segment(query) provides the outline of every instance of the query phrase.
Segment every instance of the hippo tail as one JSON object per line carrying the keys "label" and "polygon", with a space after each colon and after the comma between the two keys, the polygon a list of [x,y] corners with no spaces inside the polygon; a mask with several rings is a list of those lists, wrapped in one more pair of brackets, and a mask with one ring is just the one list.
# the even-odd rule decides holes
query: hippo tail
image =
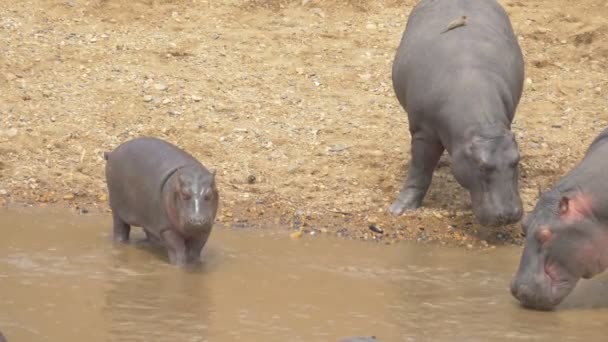
{"label": "hippo tail", "polygon": [[105,151],[104,153],[103,151],[103,156],[106,161],[108,160],[110,153],[110,152]]}

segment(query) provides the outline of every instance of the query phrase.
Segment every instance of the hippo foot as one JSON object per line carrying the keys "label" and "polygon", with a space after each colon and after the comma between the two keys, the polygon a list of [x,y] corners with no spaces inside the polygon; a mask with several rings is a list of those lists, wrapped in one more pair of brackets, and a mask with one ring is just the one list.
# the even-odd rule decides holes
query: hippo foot
{"label": "hippo foot", "polygon": [[403,212],[416,210],[420,205],[414,201],[410,200],[406,200],[398,199],[392,203],[389,207],[388,209],[389,213],[395,216],[399,216],[405,213]]}
{"label": "hippo foot", "polygon": [[125,244],[129,242],[129,238],[128,237],[120,236],[114,236],[113,239],[114,242],[117,243],[121,243]]}

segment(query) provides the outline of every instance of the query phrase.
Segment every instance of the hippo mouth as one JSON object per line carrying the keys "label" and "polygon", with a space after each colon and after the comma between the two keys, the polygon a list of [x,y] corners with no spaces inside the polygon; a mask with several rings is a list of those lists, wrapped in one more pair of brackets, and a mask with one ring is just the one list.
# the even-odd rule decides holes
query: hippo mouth
{"label": "hippo mouth", "polygon": [[571,292],[574,287],[573,282],[570,276],[566,274],[565,270],[561,270],[559,266],[555,263],[550,262],[546,262],[544,268],[544,276],[548,285],[548,298],[551,305],[556,306],[561,303],[566,296]]}

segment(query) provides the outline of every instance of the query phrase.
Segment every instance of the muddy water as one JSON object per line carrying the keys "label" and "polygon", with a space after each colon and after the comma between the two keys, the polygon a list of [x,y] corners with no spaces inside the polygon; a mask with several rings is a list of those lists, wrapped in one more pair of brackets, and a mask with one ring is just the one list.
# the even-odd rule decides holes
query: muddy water
{"label": "muddy water", "polygon": [[[137,242],[129,246],[115,246],[110,242],[110,216],[81,216],[38,210],[0,211],[0,328],[11,341],[334,341],[347,336],[376,335],[383,341],[495,341],[518,340],[601,341],[608,337],[608,276],[581,283],[559,310],[547,313],[521,309],[508,293],[508,283],[519,258],[519,248],[500,248],[487,253],[409,244],[390,246],[321,237],[292,240],[283,232],[216,229],[203,253],[204,262],[200,268],[181,270],[167,264],[162,250]],[[133,228],[134,240],[143,238],[140,229]]]}

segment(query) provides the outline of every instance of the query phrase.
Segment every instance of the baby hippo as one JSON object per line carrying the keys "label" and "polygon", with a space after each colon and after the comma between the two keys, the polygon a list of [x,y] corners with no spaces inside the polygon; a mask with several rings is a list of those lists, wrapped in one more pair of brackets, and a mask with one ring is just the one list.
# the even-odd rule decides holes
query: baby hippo
{"label": "baby hippo", "polygon": [[128,242],[131,225],[142,227],[149,239],[159,241],[165,246],[171,263],[180,266],[199,261],[201,251],[207,240],[213,226],[218,207],[219,196],[215,180],[215,171],[210,172],[195,158],[178,147],[159,139],[151,137],[139,137],[122,144],[113,151],[104,153],[106,164],[106,177],[109,194],[109,204],[112,210],[113,222],[113,236],[115,241]]}
{"label": "baby hippo", "polygon": [[549,191],[542,194],[532,212],[523,219],[522,227],[527,236],[519,267],[511,285],[511,293],[526,307],[542,310],[551,309],[557,305],[570,293],[581,278],[589,279],[602,272],[608,267],[608,180],[605,175],[608,168],[608,127],[593,140],[584,158]]}

